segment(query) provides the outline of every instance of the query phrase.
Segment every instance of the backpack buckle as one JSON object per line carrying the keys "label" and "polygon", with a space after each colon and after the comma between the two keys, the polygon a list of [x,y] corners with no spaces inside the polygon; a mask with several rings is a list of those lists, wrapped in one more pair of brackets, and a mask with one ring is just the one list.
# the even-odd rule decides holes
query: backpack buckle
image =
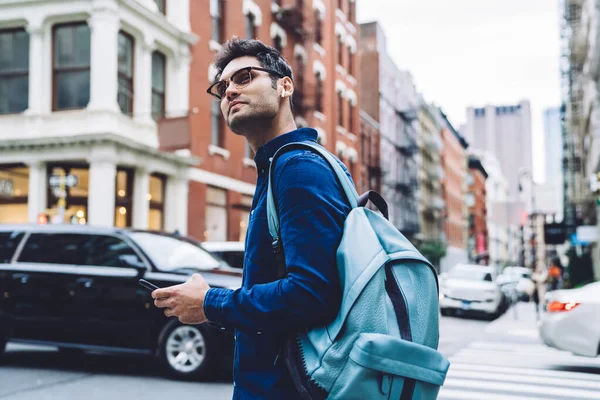
{"label": "backpack buckle", "polygon": [[279,238],[276,238],[272,243],[272,247],[275,254],[279,253],[281,250],[281,246]]}

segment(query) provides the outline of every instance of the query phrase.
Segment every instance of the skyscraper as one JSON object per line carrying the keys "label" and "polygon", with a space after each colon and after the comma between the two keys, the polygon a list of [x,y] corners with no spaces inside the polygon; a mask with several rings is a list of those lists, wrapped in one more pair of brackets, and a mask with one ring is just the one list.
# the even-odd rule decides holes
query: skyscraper
{"label": "skyscraper", "polygon": [[531,115],[529,101],[525,100],[516,105],[504,106],[498,106],[488,105],[482,108],[469,107],[467,111],[467,123],[463,133],[473,149],[488,151],[496,156],[500,164],[502,171],[508,182],[510,196],[514,198],[518,197],[519,174],[525,171],[532,174],[532,148]]}
{"label": "skyscraper", "polygon": [[563,147],[560,116],[561,118],[560,107],[548,108],[544,110],[544,118],[545,154],[545,184],[549,189],[550,197],[548,206],[556,212],[556,219],[560,221],[563,217],[563,198],[562,187],[563,183],[562,162],[562,157]]}

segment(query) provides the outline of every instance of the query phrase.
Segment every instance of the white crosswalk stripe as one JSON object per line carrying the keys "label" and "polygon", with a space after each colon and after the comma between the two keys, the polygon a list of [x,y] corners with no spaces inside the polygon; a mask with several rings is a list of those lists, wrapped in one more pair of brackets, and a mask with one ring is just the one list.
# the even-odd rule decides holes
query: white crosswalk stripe
{"label": "white crosswalk stripe", "polygon": [[476,341],[449,358],[451,365],[444,385],[440,392],[438,400],[451,399],[469,400],[474,399],[497,400],[583,399],[600,400],[600,373],[573,372],[572,369],[600,371],[600,359],[578,357],[568,353],[549,348],[538,342],[534,343],[510,342],[510,338],[505,341]]}

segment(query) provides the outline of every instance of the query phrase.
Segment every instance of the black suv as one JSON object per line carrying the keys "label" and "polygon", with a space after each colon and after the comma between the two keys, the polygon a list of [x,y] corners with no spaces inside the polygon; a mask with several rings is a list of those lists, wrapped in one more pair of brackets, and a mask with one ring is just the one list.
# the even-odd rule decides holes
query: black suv
{"label": "black suv", "polygon": [[217,368],[231,367],[233,348],[233,335],[207,325],[183,325],[175,318],[166,318],[161,310],[155,307],[149,291],[138,284],[138,279],[143,278],[161,287],[185,282],[192,273],[200,272],[212,287],[238,288],[241,284],[241,271],[229,268],[211,255],[192,239],[155,232],[71,225],[0,225],[0,355],[4,351],[7,341],[34,344],[52,345],[69,352],[88,351],[137,353],[156,357],[171,375],[180,378],[204,378]]}

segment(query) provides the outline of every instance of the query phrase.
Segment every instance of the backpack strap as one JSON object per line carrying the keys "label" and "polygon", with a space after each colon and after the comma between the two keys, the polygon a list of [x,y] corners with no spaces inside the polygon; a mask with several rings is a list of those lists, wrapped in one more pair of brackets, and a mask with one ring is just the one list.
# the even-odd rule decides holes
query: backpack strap
{"label": "backpack strap", "polygon": [[353,184],[335,158],[326,150],[322,146],[308,142],[294,142],[283,146],[278,150],[272,158],[270,164],[269,169],[267,201],[267,218],[269,230],[272,240],[272,246],[276,259],[278,270],[278,278],[281,279],[287,275],[285,263],[285,259],[280,238],[280,228],[278,212],[275,201],[272,188],[274,169],[274,165],[279,156],[288,151],[299,149],[310,150],[322,156],[328,163],[337,177],[340,183],[351,208],[356,208],[358,203],[358,194]]}

